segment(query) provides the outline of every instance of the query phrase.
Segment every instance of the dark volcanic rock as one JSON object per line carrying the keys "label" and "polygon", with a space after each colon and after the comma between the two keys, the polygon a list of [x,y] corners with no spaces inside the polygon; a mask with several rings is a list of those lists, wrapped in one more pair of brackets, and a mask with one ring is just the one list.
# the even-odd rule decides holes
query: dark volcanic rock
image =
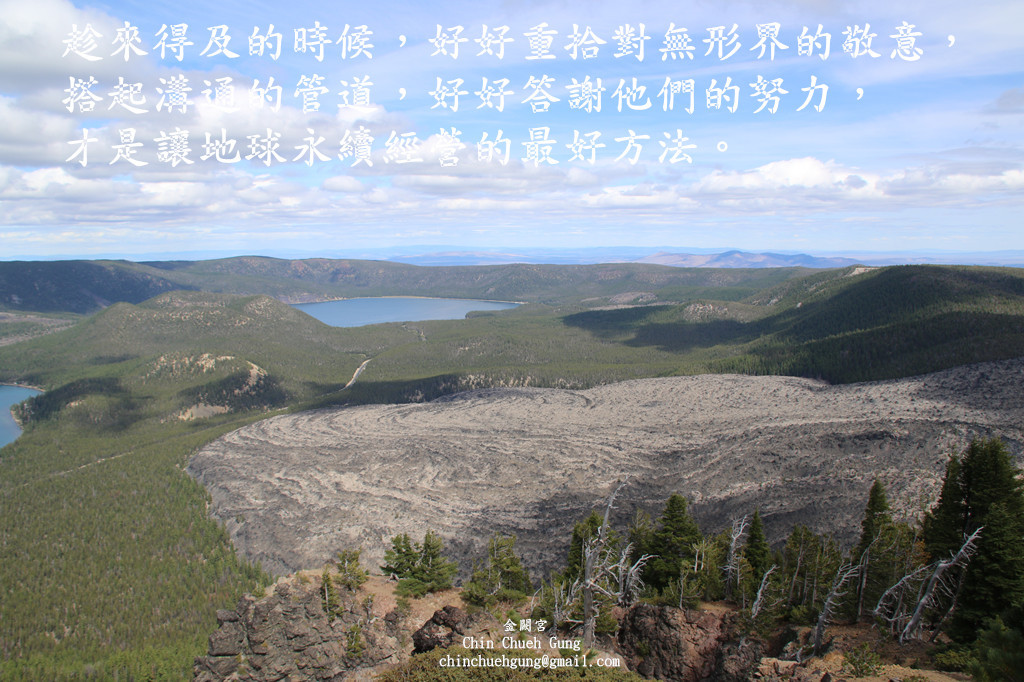
{"label": "dark volcanic rock", "polygon": [[[319,579],[312,579],[304,583],[282,581],[269,590],[268,596],[258,600],[248,594],[241,599],[235,611],[218,611],[219,628],[210,638],[208,655],[196,658],[193,678],[198,682],[219,682],[229,678],[240,682],[289,681],[341,681],[398,659],[402,648],[393,630],[384,618],[370,615],[356,604],[356,595],[342,595],[342,612],[330,621],[322,605]],[[354,638],[358,638],[362,649],[352,646]]]}
{"label": "dark volcanic rock", "polygon": [[757,639],[744,637],[737,641],[729,641],[723,644],[718,653],[718,657],[714,679],[718,682],[746,682],[750,679],[752,672],[756,670],[766,650],[765,643]]}
{"label": "dark volcanic rock", "polygon": [[760,661],[764,644],[749,638],[734,640],[734,615],[661,606],[639,604],[630,609],[622,619],[618,636],[618,646],[629,667],[645,677],[682,682],[727,682],[747,680]]}
{"label": "dark volcanic rock", "polygon": [[434,613],[431,619],[413,634],[414,653],[424,653],[438,647],[445,648],[449,647],[465,634],[470,623],[470,617],[463,611],[457,607],[448,605]]}
{"label": "dark volcanic rock", "polygon": [[235,656],[241,654],[246,642],[245,632],[237,622],[221,623],[220,629],[210,636],[209,651],[210,656]]}

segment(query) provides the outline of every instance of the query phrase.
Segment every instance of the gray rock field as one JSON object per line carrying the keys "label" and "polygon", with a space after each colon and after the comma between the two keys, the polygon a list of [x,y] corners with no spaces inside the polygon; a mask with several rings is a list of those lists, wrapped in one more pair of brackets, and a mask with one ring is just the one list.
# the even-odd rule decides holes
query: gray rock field
{"label": "gray rock field", "polygon": [[361,546],[365,563],[375,570],[393,535],[406,531],[418,541],[429,528],[439,532],[464,571],[485,554],[486,540],[496,531],[518,535],[520,551],[536,579],[563,563],[573,524],[599,506],[620,479],[631,476],[616,504],[615,527],[624,531],[637,508],[657,516],[670,493],[687,495],[703,531],[719,531],[735,518],[760,507],[771,543],[779,545],[797,522],[834,535],[845,544],[856,539],[869,488],[875,476],[886,484],[891,502],[904,516],[915,517],[934,502],[949,454],[962,451],[973,436],[1003,437],[1020,462],[1024,440],[1024,358],[962,367],[915,378],[838,386],[793,377],[717,375],[637,380],[581,390],[507,388],[478,390],[422,404],[379,405],[316,411],[270,418],[232,432],[198,450],[187,469],[212,495],[211,513],[225,523],[239,552],[277,574],[321,566],[339,548]]}

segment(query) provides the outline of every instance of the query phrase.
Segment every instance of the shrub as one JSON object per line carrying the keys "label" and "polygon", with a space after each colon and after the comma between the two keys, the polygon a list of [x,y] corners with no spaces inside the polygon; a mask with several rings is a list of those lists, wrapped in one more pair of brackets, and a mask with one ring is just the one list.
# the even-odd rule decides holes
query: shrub
{"label": "shrub", "polygon": [[360,565],[359,560],[362,549],[346,549],[338,552],[337,556],[338,572],[334,579],[338,585],[350,591],[354,591],[364,584],[368,578],[367,573]]}
{"label": "shrub", "polygon": [[499,602],[522,602],[533,588],[527,571],[514,551],[515,537],[496,534],[488,543],[488,555],[486,565],[477,567],[460,594],[466,603],[478,606],[491,606]]}
{"label": "shrub", "polygon": [[879,673],[882,665],[881,658],[871,647],[869,643],[864,643],[859,646],[846,652],[844,656],[846,666],[854,676],[859,677],[874,675]]}
{"label": "shrub", "polygon": [[420,597],[428,593],[447,589],[452,586],[452,581],[458,569],[456,564],[442,556],[443,543],[440,537],[431,531],[427,531],[422,544],[412,544],[407,533],[392,538],[392,549],[385,553],[385,564],[381,567],[384,572],[400,578],[395,594],[407,597]]}
{"label": "shrub", "polygon": [[346,657],[355,659],[361,657],[365,650],[365,643],[362,634],[362,628],[357,622],[349,628],[346,634]]}
{"label": "shrub", "polygon": [[940,670],[956,672],[965,672],[977,663],[976,659],[969,649],[958,647],[952,647],[943,651],[936,652],[933,656],[933,661]]}

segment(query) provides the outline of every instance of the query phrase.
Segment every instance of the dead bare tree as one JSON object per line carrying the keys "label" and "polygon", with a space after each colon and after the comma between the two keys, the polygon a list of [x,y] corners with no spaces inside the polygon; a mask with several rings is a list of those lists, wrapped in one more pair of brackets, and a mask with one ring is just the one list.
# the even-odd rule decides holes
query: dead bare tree
{"label": "dead bare tree", "polygon": [[553,615],[553,620],[556,625],[581,625],[583,620],[573,617],[573,607],[579,600],[582,583],[578,578],[570,584],[558,583],[553,585],[554,596]]}
{"label": "dead bare tree", "polygon": [[688,595],[687,588],[689,579],[697,580],[700,573],[707,569],[708,558],[713,546],[714,541],[703,536],[699,541],[692,543],[691,548],[694,555],[692,560],[684,560],[681,565],[678,581],[679,589],[678,608],[682,609]]}
{"label": "dead bare tree", "polygon": [[733,520],[730,536],[730,543],[727,556],[727,560],[724,569],[726,575],[725,588],[725,595],[727,599],[731,599],[733,582],[736,582],[739,572],[739,562],[740,558],[739,547],[741,541],[746,532],[749,516],[745,514],[742,518]]}
{"label": "dead bare tree", "polygon": [[861,555],[857,565],[858,566],[859,580],[857,586],[857,596],[856,617],[859,621],[863,614],[863,602],[865,594],[867,590],[869,573],[871,566],[871,561],[872,553],[875,552],[877,556],[883,556],[895,547],[897,540],[895,537],[890,537],[890,543],[886,548],[875,551],[876,544],[882,540],[885,527],[879,528],[870,543],[866,546]]}
{"label": "dead bare tree", "polygon": [[711,548],[713,541],[703,536],[699,541],[693,543],[692,548],[694,555],[692,567],[692,571],[695,575],[705,568],[709,552]]}
{"label": "dead bare tree", "polygon": [[860,571],[860,564],[853,564],[847,563],[840,566],[837,570],[815,626],[813,641],[813,653],[816,657],[821,653],[825,629],[831,622],[840,599],[847,593],[843,589],[846,583]]}
{"label": "dead bare tree", "polygon": [[[583,646],[592,647],[595,640],[596,623],[598,615],[597,596],[601,594],[620,606],[628,606],[635,602],[643,588],[640,573],[652,555],[645,554],[632,563],[629,556],[633,547],[629,544],[617,551],[610,539],[610,516],[616,497],[628,481],[628,476],[612,493],[607,500],[602,524],[596,535],[584,541],[583,550],[583,566],[580,575],[569,585],[555,585],[555,599],[554,618],[556,623],[583,624]],[[573,611],[582,598],[582,620],[573,617]]]}
{"label": "dead bare tree", "polygon": [[762,578],[760,585],[757,591],[756,596],[751,608],[751,618],[755,620],[764,606],[764,601],[767,595],[766,590],[769,583],[769,576],[776,570],[777,566],[773,564],[766,572]]}
{"label": "dead bare tree", "polygon": [[615,578],[616,590],[616,604],[620,606],[630,606],[638,600],[643,588],[643,582],[639,576],[643,567],[652,555],[643,555],[634,562],[630,563],[629,556],[632,545],[628,544],[622,549],[618,562],[610,567],[610,571]]}
{"label": "dead bare tree", "polygon": [[[904,576],[882,594],[873,612],[875,616],[889,625],[891,631],[902,643],[914,637],[920,629],[923,616],[927,609],[935,607],[944,597],[951,601],[947,614],[953,610],[960,583],[959,578],[951,569],[966,566],[975,551],[982,527],[966,538],[959,550],[946,559],[919,568]],[[907,597],[912,593],[917,593],[912,603]]]}
{"label": "dead bare tree", "polygon": [[[629,558],[631,547],[629,543],[617,554],[610,545],[610,516],[616,497],[629,480],[628,476],[608,497],[602,524],[596,536],[585,543],[584,554],[583,596],[584,602],[584,646],[590,647],[594,645],[597,614],[595,606],[595,593],[599,593],[626,607],[634,601],[642,589],[640,573],[652,555],[644,555],[630,565]],[[615,586],[609,590],[609,583]]]}

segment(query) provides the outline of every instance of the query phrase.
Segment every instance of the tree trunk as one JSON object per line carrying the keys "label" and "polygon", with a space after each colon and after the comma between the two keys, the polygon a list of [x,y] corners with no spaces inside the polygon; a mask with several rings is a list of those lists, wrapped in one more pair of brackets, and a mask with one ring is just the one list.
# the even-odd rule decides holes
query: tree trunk
{"label": "tree trunk", "polygon": [[856,612],[856,620],[859,621],[863,618],[863,605],[867,586],[868,574],[868,570],[870,559],[871,558],[867,550],[861,560],[860,569],[860,579],[858,585],[858,596]]}
{"label": "tree trunk", "polygon": [[793,595],[802,560],[803,552],[802,546],[800,552],[798,553],[796,565],[790,585],[786,603],[792,605]]}
{"label": "tree trunk", "polygon": [[825,628],[830,623],[833,612],[839,598],[843,596],[842,588],[845,584],[855,573],[858,567],[851,567],[847,564],[839,567],[836,574],[831,587],[827,595],[815,627],[813,641],[813,655],[820,655],[822,647]]}

